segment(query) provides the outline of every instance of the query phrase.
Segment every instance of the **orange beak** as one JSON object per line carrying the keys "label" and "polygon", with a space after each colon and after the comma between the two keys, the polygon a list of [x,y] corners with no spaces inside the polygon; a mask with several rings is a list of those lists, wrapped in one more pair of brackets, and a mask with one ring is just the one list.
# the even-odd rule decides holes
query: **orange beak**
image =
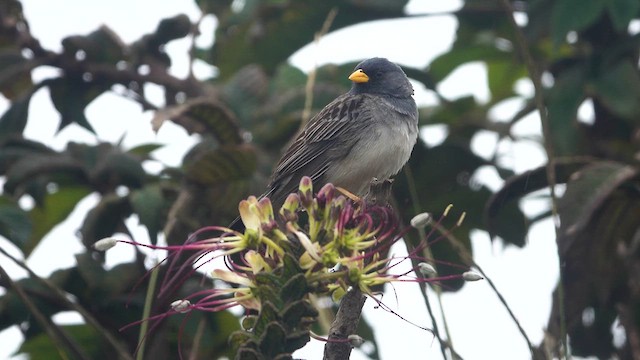
{"label": "orange beak", "polygon": [[348,78],[350,80],[356,83],[364,83],[369,81],[369,77],[366,74],[362,69],[358,69],[352,73]]}

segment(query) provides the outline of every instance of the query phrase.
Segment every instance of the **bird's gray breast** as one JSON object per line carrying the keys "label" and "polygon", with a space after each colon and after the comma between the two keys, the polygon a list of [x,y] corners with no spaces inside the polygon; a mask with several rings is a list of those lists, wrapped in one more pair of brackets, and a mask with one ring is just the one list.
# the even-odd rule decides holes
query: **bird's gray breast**
{"label": "bird's gray breast", "polygon": [[396,174],[408,160],[417,139],[418,130],[417,125],[417,112],[413,102],[413,114],[411,114],[411,106],[408,106],[409,112],[399,108],[387,100],[379,98],[367,107],[359,117],[359,121],[364,121],[360,131],[357,135],[357,140],[347,156],[340,160],[327,172],[327,180],[350,191],[360,195],[364,195],[372,178],[386,179]]}

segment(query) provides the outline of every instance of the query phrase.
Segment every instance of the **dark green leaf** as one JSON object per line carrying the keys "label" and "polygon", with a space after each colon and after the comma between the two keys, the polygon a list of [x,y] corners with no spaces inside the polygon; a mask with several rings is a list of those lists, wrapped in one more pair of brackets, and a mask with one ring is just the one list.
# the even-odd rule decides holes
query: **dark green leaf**
{"label": "dark green leaf", "polygon": [[84,114],[86,106],[98,96],[108,89],[111,84],[90,82],[84,80],[80,77],[62,77],[49,81],[50,97],[55,107],[61,116],[61,122],[58,130],[61,130],[70,124],[75,123],[91,132],[95,132]]}
{"label": "dark green leaf", "polygon": [[636,66],[632,65],[631,61],[622,61],[615,65],[607,67],[592,83],[597,96],[602,102],[606,106],[616,115],[629,119],[637,125],[640,121],[637,115],[640,110],[640,75]]}
{"label": "dark green leaf", "polygon": [[556,156],[561,156],[574,155],[579,152],[578,148],[577,117],[577,111],[585,96],[584,92],[585,82],[585,71],[582,66],[577,66],[568,69],[558,76],[553,87],[548,92],[547,103],[550,131],[552,138],[554,148]]}
{"label": "dark green leaf", "polygon": [[262,333],[262,335],[259,341],[259,345],[260,349],[264,355],[268,358],[272,358],[276,355],[280,354],[283,350],[285,343],[286,337],[286,333],[284,328],[277,322],[273,321],[268,324],[266,328]]}
{"label": "dark green leaf", "polygon": [[47,194],[44,198],[42,204],[35,207],[29,212],[29,216],[34,226],[32,234],[22,248],[23,252],[27,255],[39,244],[41,239],[58,224],[66,219],[68,215],[72,212],[80,200],[90,193],[89,187],[72,186],[70,187],[60,187],[57,191]]}
{"label": "dark green leaf", "polygon": [[108,27],[104,25],[86,36],[77,35],[68,37],[62,40],[62,44],[66,53],[71,57],[75,58],[78,51],[84,52],[84,57],[81,61],[96,63],[106,63],[114,65],[125,59],[125,45],[115,32]]}
{"label": "dark green leaf", "polygon": [[[12,166],[7,173],[4,186],[4,190],[8,193],[16,194],[36,181],[41,178],[46,178],[56,176],[65,176],[79,184],[86,183],[87,179],[83,168],[73,159],[62,154],[45,154],[41,155],[35,154],[23,157]],[[46,185],[46,182],[39,184]]]}
{"label": "dark green leaf", "polygon": [[30,71],[35,66],[35,62],[29,60],[24,57],[19,49],[5,48],[0,51],[0,91],[7,99],[12,100],[16,99],[19,95],[24,94],[27,90],[33,86]]}
{"label": "dark green leaf", "polygon": [[28,117],[28,111],[29,105],[33,92],[28,92],[13,102],[9,108],[0,118],[0,139],[7,137],[9,135],[18,134],[22,134],[26,125]]}
{"label": "dark green leaf", "polygon": [[163,147],[165,145],[161,144],[153,143],[150,143],[146,144],[142,144],[134,147],[128,150],[127,153],[133,155],[138,156],[144,159],[148,159],[149,158],[151,153],[156,150]]}
{"label": "dark green leaf", "polygon": [[[116,354],[111,352],[110,347],[104,345],[101,337],[93,327],[85,324],[80,325],[68,325],[62,326],[63,331],[74,339],[77,344],[82,344],[81,348],[90,358],[95,359],[117,358]],[[58,348],[47,334],[43,333],[25,341],[17,351],[21,354],[27,354],[30,359],[36,359],[65,360],[60,355]]]}
{"label": "dark green leaf", "polygon": [[[637,175],[638,169],[624,164],[608,161],[599,161],[591,164],[572,174],[567,183],[567,190],[558,203],[558,210],[561,221],[561,232],[560,237],[572,237],[581,232],[592,220],[594,214],[607,199],[614,190],[624,183]],[[563,255],[571,245],[570,241],[558,242],[564,245],[558,250]]]}
{"label": "dark green leaf", "polygon": [[154,34],[154,39],[158,45],[165,44],[173,40],[182,38],[188,35],[191,29],[192,25],[189,17],[183,14],[161,20]]}
{"label": "dark green leaf", "polygon": [[554,2],[551,23],[552,36],[555,46],[559,45],[565,41],[565,36],[570,30],[577,31],[583,30],[595,22],[601,15],[607,4],[608,0],[592,0],[588,1],[576,0],[563,0]]}
{"label": "dark green leaf", "polygon": [[[533,170],[528,171],[508,179],[501,189],[497,192],[493,194],[486,204],[484,211],[484,217],[490,233],[494,234],[498,231],[500,227],[506,225],[508,222],[498,220],[503,216],[513,210],[518,201],[527,195],[535,191],[548,187],[548,182],[546,174],[546,167],[540,167]],[[569,158],[567,159],[557,159],[555,171],[556,173],[556,182],[559,184],[565,183],[570,177],[574,173],[594,160],[587,158]]]}
{"label": "dark green leaf", "polygon": [[638,12],[640,9],[640,2],[636,0],[611,0],[607,2],[607,6],[609,14],[614,25],[617,31],[622,32],[627,30],[630,21],[638,16]]}
{"label": "dark green leaf", "polygon": [[130,195],[130,201],[134,211],[139,217],[140,222],[146,227],[152,244],[156,244],[158,233],[162,228],[165,223],[167,210],[170,205],[166,202],[160,187],[157,185],[149,185],[139,190],[133,191]]}
{"label": "dark green leaf", "polygon": [[24,247],[31,235],[33,230],[33,224],[29,218],[28,213],[21,209],[18,204],[10,200],[5,195],[0,195],[0,236],[4,237],[21,249]]}
{"label": "dark green leaf", "polygon": [[88,249],[97,241],[104,238],[112,236],[115,232],[121,232],[128,233],[123,221],[132,213],[131,205],[127,197],[120,197],[114,194],[110,194],[103,197],[97,206],[90,210],[86,216],[81,227],[80,232],[83,242]]}
{"label": "dark green leaf", "polygon": [[193,182],[205,185],[212,185],[246,178],[254,173],[257,164],[256,153],[252,147],[245,145],[227,146],[210,151],[202,151],[194,155],[189,161],[185,161],[184,169],[186,177]]}

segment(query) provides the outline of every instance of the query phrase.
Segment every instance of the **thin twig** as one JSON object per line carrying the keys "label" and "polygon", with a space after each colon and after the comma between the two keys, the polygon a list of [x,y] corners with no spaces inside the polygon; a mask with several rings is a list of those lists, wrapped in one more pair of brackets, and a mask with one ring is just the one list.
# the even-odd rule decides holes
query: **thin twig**
{"label": "thin twig", "polygon": [[43,314],[33,302],[21,286],[11,279],[2,266],[0,266],[0,278],[5,279],[9,287],[13,289],[18,297],[19,297],[38,323],[42,326],[46,334],[50,337],[53,344],[57,349],[59,354],[62,359],[70,359],[70,357],[76,359],[89,360],[89,358],[73,339],[66,335],[62,329],[58,326],[48,317]]}
{"label": "thin twig", "polygon": [[[447,358],[445,349],[450,348],[452,355],[455,354],[444,313],[440,296],[437,297],[440,303],[441,313],[445,327],[445,332],[447,336],[447,340],[446,342],[442,339],[427,293],[427,285],[422,282],[418,282],[421,289],[421,293],[425,302],[433,327],[433,332],[439,342],[442,354],[444,359]],[[421,210],[419,204],[419,197],[410,166],[407,164],[404,168],[409,190],[413,205],[414,213],[418,214]],[[426,244],[427,241],[424,229],[420,229],[418,230],[420,241]],[[426,258],[433,258],[428,247],[425,246]],[[405,241],[406,245],[409,249],[411,246],[409,242]],[[434,268],[437,265],[433,264]]]}
{"label": "thin twig", "polygon": [[46,279],[39,277],[27,264],[8,253],[4,249],[0,248],[0,252],[29,273],[30,277],[41,283],[63,303],[67,306],[80,314],[87,323],[95,328],[100,336],[102,336],[105,341],[110,344],[117,353],[120,359],[129,360],[133,360],[133,357],[129,353],[128,348],[115,337],[111,333],[108,329],[104,328],[92,314],[88,312],[85,308],[78,304],[69,300],[66,294],[59,288]]}
{"label": "thin twig", "polygon": [[[305,125],[310,118],[313,100],[313,89],[315,84],[317,65],[309,72],[305,88],[305,102],[302,114],[302,120],[301,127]],[[314,41],[317,45],[321,39],[329,30],[336,16],[338,11],[337,7],[333,7],[329,12],[320,30],[314,35]]]}
{"label": "thin twig", "polygon": [[[544,146],[548,159],[546,167],[546,172],[550,190],[552,216],[554,224],[556,239],[558,239],[560,233],[557,201],[557,197],[555,189],[556,181],[555,162],[556,162],[547,110],[546,110],[541,77],[521,28],[517,24],[513,15],[514,10],[509,0],[501,0],[502,6],[514,30],[515,44],[521,56],[524,60],[531,80],[534,86],[534,95],[536,106],[538,110],[544,139]],[[564,353],[566,358],[571,358],[570,353],[568,348],[566,328],[566,317],[564,305],[564,290],[562,278],[562,269],[560,269],[560,280],[558,288],[558,294],[560,322],[560,335]],[[562,263],[561,255],[558,253],[560,263]]]}
{"label": "thin twig", "polygon": [[476,263],[466,247],[449,231],[439,224],[434,222],[430,225],[446,238],[459,255],[466,266],[476,268],[485,279],[498,297],[500,301],[503,305],[516,325],[523,338],[524,338],[531,352],[533,358],[535,358],[535,348],[518,320],[508,304],[489,276],[484,271],[480,265]]}
{"label": "thin twig", "polygon": [[[147,292],[145,298],[145,302],[143,310],[142,319],[148,319],[150,316],[153,301],[153,297],[155,290],[158,278],[159,268],[156,266],[154,266],[151,271]],[[144,360],[144,355],[149,323],[149,321],[142,321],[139,334],[139,341],[138,339],[139,346],[136,357],[136,360]]]}

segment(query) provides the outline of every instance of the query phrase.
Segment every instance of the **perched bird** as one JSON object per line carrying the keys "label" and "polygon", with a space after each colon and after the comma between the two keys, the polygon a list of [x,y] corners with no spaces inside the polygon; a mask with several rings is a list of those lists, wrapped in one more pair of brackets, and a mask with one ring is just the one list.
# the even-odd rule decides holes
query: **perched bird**
{"label": "perched bird", "polygon": [[337,98],[310,120],[285,152],[276,167],[264,196],[269,196],[276,210],[282,205],[288,194],[296,191],[302,176],[309,176],[313,181],[315,190],[329,182],[359,196],[365,195],[372,179],[385,180],[399,172],[407,161],[417,140],[418,130],[418,116],[417,107],[413,97],[413,88],[402,69],[397,65],[383,58],[372,58],[359,63],[349,77],[353,84],[350,90]]}

